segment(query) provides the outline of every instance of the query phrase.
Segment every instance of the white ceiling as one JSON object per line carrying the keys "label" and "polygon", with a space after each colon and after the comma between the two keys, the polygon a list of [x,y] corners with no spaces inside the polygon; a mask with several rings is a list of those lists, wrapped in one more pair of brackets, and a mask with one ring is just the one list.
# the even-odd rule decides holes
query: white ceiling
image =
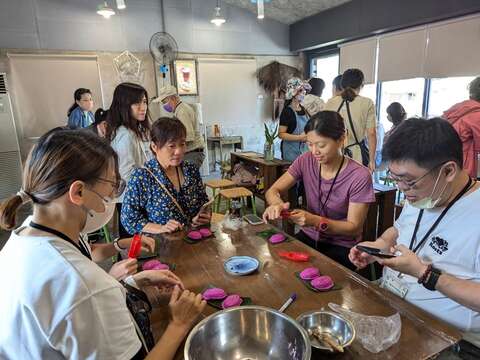
{"label": "white ceiling", "polygon": [[[345,3],[352,0],[272,0],[269,2],[265,2],[265,18],[268,18],[276,20],[285,24],[291,24],[295,22],[328,9]],[[247,9],[256,14],[257,12],[256,4],[254,4],[249,0],[222,0],[226,3]]]}

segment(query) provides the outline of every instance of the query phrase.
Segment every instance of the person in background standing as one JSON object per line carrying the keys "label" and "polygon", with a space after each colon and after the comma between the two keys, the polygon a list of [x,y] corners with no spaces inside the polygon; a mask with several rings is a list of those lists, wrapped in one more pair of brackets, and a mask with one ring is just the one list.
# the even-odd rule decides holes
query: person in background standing
{"label": "person in background standing", "polygon": [[462,142],[463,154],[463,167],[473,179],[478,177],[478,156],[480,152],[480,76],[474,79],[469,85],[469,95],[470,99],[459,103],[453,106],[448,110],[444,112],[443,116],[447,121],[451,123],[459,135]]}
{"label": "person in background standing", "polygon": [[[135,168],[142,167],[145,162],[153,157],[150,148],[150,119],[148,111],[148,95],[146,90],[142,86],[131,83],[121,83],[116,88],[114,92],[112,103],[108,112],[107,117],[106,138],[118,155],[119,167],[119,172],[122,179],[127,183],[130,179],[132,173]],[[122,238],[132,235],[119,223],[119,236]],[[123,194],[118,198],[116,207],[119,214],[121,213],[121,204],[123,201]]]}
{"label": "person in background standing", "polygon": [[342,75],[340,74],[335,77],[332,82],[332,98],[337,96],[341,95],[342,91],[343,91],[342,84]]}
{"label": "person in background standing", "polygon": [[393,127],[385,134],[383,144],[387,141],[389,136],[395,131],[398,126],[402,122],[406,119],[406,115],[407,115],[405,110],[401,104],[397,102],[392,102],[387,108],[386,110],[387,114],[387,118],[393,125]]}
{"label": "person in background standing", "polygon": [[[371,99],[359,95],[361,89],[364,83],[364,75],[362,71],[358,69],[348,69],[342,75],[342,86],[343,90],[341,94],[329,100],[325,106],[325,110],[336,111],[340,113],[345,121],[348,131],[348,135],[346,145],[346,149],[351,151],[353,159],[369,167],[372,173],[375,168],[375,160],[377,139],[376,130],[376,125],[375,106]],[[365,138],[368,139],[369,148],[366,149]]]}
{"label": "person in background standing", "polygon": [[283,160],[293,161],[306,150],[305,142],[306,140],[306,136],[304,132],[304,128],[308,120],[308,115],[303,106],[304,97],[307,91],[311,90],[311,86],[307,82],[295,77],[288,80],[287,84],[286,99],[287,101],[280,116],[279,137],[282,141],[281,146]]}
{"label": "person in background standing", "polygon": [[308,81],[312,89],[305,97],[303,105],[305,109],[310,117],[314,115],[320,111],[322,111],[325,106],[325,102],[321,98],[323,91],[325,87],[325,83],[322,79],[318,78],[312,78]]}
{"label": "person in background standing", "polygon": [[67,112],[67,127],[71,129],[86,128],[92,124],[95,120],[92,112],[94,104],[93,102],[92,95],[90,90],[85,88],[80,88],[74,91],[74,102]]}
{"label": "person in background standing", "polygon": [[158,98],[155,101],[161,102],[165,111],[172,114],[183,123],[187,131],[186,138],[187,149],[184,160],[192,163],[200,168],[205,158],[204,147],[204,141],[194,109],[189,105],[181,101],[176,88],[170,84],[160,89]]}

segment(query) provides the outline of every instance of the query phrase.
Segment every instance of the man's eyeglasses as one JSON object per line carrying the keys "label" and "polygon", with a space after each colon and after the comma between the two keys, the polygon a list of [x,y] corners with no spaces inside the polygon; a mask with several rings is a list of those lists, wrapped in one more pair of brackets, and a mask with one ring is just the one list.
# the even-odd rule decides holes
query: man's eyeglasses
{"label": "man's eyeglasses", "polygon": [[399,183],[403,184],[406,189],[404,190],[417,189],[416,184],[428,175],[433,171],[439,167],[443,165],[443,163],[432,168],[423,175],[420,177],[416,179],[411,181],[407,181],[403,179],[392,174],[390,170],[387,170],[386,179],[398,185]]}
{"label": "man's eyeglasses", "polygon": [[114,188],[114,192],[113,194],[115,198],[120,197],[123,193],[126,187],[126,182],[122,179],[121,179],[118,181],[114,181],[102,178],[98,178],[98,180],[108,183],[112,184],[113,188]]}

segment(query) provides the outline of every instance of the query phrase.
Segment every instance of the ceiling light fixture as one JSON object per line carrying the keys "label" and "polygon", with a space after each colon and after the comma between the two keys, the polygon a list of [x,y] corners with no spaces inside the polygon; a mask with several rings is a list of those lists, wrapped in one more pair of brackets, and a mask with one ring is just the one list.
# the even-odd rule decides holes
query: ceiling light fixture
{"label": "ceiling light fixture", "polygon": [[115,11],[111,8],[108,6],[107,1],[104,1],[104,3],[99,5],[97,8],[97,13],[107,19],[108,19],[112,16],[115,15]]}
{"label": "ceiling light fixture", "polygon": [[122,10],[126,8],[125,0],[116,0],[117,8],[117,9]]}
{"label": "ceiling light fixture", "polygon": [[217,0],[217,6],[215,7],[214,16],[211,20],[210,22],[216,25],[216,26],[220,26],[227,21],[225,19],[221,14],[220,2],[221,1]]}
{"label": "ceiling light fixture", "polygon": [[260,19],[264,19],[264,0],[257,0],[257,18]]}

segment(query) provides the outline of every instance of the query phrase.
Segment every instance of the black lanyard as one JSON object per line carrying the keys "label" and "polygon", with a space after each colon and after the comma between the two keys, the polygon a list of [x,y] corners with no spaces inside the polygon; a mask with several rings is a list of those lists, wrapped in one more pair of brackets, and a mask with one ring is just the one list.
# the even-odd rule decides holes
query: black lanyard
{"label": "black lanyard", "polygon": [[64,240],[75,246],[82,254],[91,260],[92,260],[92,258],[89,252],[85,247],[85,246],[81,240],[79,240],[79,245],[78,245],[74,242],[67,236],[61,232],[59,231],[31,221],[29,225],[31,227],[41,231],[49,233],[55,235]]}
{"label": "black lanyard", "polygon": [[424,209],[420,210],[414,230],[411,240],[409,248],[411,250],[415,253],[424,245],[428,238],[435,229],[452,206],[469,190],[473,180],[469,177],[469,179],[466,185],[461,191],[447,206],[442,212],[433,224],[419,243],[414,248],[414,244],[416,240],[416,236],[419,228],[424,211]]}
{"label": "black lanyard", "polygon": [[327,216],[327,213],[325,212],[324,211],[328,202],[338,176],[341,170],[344,163],[345,157],[346,156],[342,156],[342,160],[340,165],[335,175],[332,183],[326,197],[324,203],[322,200],[322,192],[321,185],[322,181],[321,172],[321,164],[319,167],[319,202],[321,206],[320,209],[320,213],[319,215]]}

